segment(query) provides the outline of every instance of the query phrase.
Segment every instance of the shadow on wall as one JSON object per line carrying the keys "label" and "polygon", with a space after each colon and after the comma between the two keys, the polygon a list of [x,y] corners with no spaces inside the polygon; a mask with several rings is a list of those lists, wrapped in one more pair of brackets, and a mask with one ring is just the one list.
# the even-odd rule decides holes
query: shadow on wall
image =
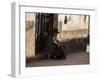
{"label": "shadow on wall", "polygon": [[79,38],[77,39],[72,39],[68,41],[64,42],[63,43],[65,47],[65,51],[68,53],[73,52],[84,51],[85,52],[86,51],[86,47],[88,42],[86,41],[88,41],[87,38]]}

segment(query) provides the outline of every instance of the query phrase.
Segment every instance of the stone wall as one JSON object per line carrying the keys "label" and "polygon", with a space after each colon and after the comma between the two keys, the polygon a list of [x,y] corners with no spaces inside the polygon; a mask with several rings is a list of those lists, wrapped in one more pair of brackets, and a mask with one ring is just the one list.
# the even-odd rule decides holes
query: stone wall
{"label": "stone wall", "polygon": [[60,35],[61,41],[66,41],[72,39],[83,38],[88,36],[88,29],[79,29],[81,30],[77,30],[65,31],[60,32]]}

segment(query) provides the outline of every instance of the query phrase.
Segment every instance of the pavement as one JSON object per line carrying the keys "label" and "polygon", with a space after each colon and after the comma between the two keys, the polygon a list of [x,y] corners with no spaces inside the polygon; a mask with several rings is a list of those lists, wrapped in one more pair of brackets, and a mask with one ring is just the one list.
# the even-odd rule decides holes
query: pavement
{"label": "pavement", "polygon": [[62,59],[58,60],[48,59],[36,61],[32,61],[32,62],[26,64],[26,67],[35,67],[48,66],[55,66],[68,65],[76,65],[89,64],[90,62],[90,56],[89,58],[90,53],[84,52],[75,52],[73,53],[69,53],[66,55],[66,59]]}

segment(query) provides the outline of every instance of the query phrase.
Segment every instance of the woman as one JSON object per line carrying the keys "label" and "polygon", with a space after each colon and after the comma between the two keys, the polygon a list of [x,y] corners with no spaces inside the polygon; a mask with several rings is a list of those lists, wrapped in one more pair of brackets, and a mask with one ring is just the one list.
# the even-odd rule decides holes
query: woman
{"label": "woman", "polygon": [[46,46],[48,54],[48,58],[57,59],[65,59],[66,57],[65,53],[64,53],[62,44],[60,42],[57,36],[58,34],[59,33],[57,29],[54,29],[53,34],[53,36],[51,35],[48,36],[46,44],[48,46]]}

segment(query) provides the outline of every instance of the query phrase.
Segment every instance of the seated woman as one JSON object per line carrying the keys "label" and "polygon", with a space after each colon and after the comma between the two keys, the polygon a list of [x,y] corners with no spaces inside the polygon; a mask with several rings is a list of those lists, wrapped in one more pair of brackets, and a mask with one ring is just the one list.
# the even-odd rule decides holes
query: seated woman
{"label": "seated woman", "polygon": [[63,49],[64,49],[62,45],[58,39],[57,37],[58,33],[59,33],[57,29],[54,29],[53,33],[53,37],[52,35],[49,35],[47,39],[45,48],[47,49],[48,54],[48,58],[57,59],[65,59],[66,57],[66,56]]}

